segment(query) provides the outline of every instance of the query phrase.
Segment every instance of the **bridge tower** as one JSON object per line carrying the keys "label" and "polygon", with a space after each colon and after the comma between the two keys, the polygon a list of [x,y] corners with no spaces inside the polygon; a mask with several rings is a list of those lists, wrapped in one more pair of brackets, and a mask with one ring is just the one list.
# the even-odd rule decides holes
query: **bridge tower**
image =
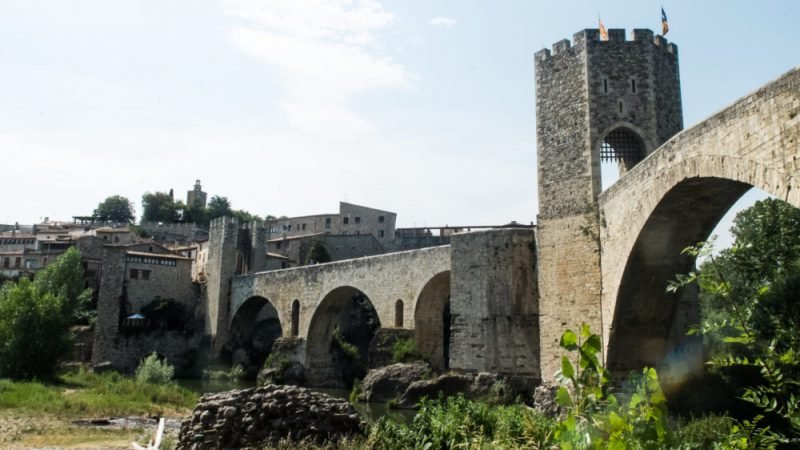
{"label": "bridge tower", "polygon": [[565,328],[577,329],[581,322],[587,322],[595,333],[600,333],[605,323],[611,320],[602,316],[601,239],[603,219],[597,200],[601,192],[601,161],[615,161],[623,174],[683,128],[677,47],[649,30],[634,29],[631,40],[625,39],[625,29],[610,29],[607,41],[601,41],[598,29],[587,29],[574,34],[572,43],[565,39],[554,44],[552,51],[544,49],[535,54],[538,187],[539,208],[537,244],[539,274],[541,367],[543,378],[550,379],[560,366],[559,337]]}

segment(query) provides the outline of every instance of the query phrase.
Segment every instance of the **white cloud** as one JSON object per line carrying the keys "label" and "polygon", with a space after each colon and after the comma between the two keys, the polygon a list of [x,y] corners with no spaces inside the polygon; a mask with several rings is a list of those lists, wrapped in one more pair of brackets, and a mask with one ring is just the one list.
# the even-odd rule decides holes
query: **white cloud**
{"label": "white cloud", "polygon": [[431,19],[429,23],[434,26],[441,26],[449,28],[453,27],[457,24],[457,20],[453,18],[445,17],[436,17]]}
{"label": "white cloud", "polygon": [[382,52],[377,43],[379,33],[395,22],[395,17],[374,0],[222,0],[226,14],[243,19],[248,23],[231,28],[228,33],[229,41],[245,54],[279,69],[286,87],[285,97],[280,105],[287,115],[289,123],[299,128],[341,137],[372,130],[370,122],[349,108],[348,100],[351,96],[382,88],[409,88],[414,84],[415,76]]}

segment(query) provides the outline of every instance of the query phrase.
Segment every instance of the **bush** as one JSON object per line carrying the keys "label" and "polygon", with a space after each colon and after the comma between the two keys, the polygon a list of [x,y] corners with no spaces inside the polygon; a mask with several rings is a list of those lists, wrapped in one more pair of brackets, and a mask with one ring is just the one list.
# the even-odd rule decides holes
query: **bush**
{"label": "bush", "polygon": [[407,339],[402,339],[395,342],[392,346],[392,356],[393,362],[398,363],[423,360],[425,359],[424,355],[417,348],[415,339],[411,338]]}
{"label": "bush", "polygon": [[136,382],[140,384],[163,384],[170,383],[174,375],[174,367],[165,360],[161,361],[156,353],[154,352],[143,359],[136,371],[135,376]]}
{"label": "bush", "polygon": [[420,408],[410,425],[399,424],[383,417],[370,430],[368,444],[369,448],[388,450],[415,448],[443,449],[452,448],[549,448],[554,444],[552,437],[552,421],[536,413],[525,405],[516,405],[495,407],[483,402],[467,400],[461,395],[447,399],[429,400],[425,399],[420,404]]}

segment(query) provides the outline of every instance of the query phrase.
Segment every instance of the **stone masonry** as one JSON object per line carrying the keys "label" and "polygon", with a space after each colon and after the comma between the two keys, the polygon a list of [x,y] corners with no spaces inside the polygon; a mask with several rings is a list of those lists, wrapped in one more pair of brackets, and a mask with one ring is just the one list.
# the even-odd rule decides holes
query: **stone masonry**
{"label": "stone masonry", "polygon": [[572,44],[567,39],[555,43],[552,51],[545,49],[535,55],[539,193],[538,246],[542,375],[548,379],[558,370],[560,358],[559,337],[566,328],[576,329],[583,321],[597,332],[602,329],[601,300],[602,291],[600,226],[602,222],[595,200],[600,191],[600,146],[608,134],[619,129],[636,136],[642,143],[644,156],[681,129],[682,121],[676,46],[647,30],[633,30],[633,40],[626,42],[624,30],[609,30],[609,41],[600,41],[598,30],[584,30],[574,35]]}

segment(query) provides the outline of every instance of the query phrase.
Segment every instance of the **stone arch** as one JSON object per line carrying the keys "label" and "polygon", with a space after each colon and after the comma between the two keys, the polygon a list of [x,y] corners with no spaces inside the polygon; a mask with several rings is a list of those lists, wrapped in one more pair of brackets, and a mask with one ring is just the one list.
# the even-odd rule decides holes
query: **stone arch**
{"label": "stone arch", "polygon": [[676,382],[699,361],[701,355],[690,350],[692,343],[685,338],[685,328],[697,312],[696,292],[685,289],[677,296],[665,292],[666,284],[677,273],[685,273],[693,267],[695,261],[679,253],[684,247],[705,239],[733,203],[752,186],[800,207],[800,116],[796,112],[797,93],[800,86],[800,70],[794,69],[778,79],[699,124],[675,136],[598,197],[600,203],[602,255],[602,309],[606,360],[610,369],[618,374],[647,365],[659,366],[672,383]]}
{"label": "stone arch", "polygon": [[446,371],[449,367],[450,309],[450,271],[444,271],[435,275],[424,285],[417,299],[414,316],[416,344],[419,349],[427,358],[433,369],[439,371]]}
{"label": "stone arch", "polygon": [[245,368],[249,375],[254,375],[263,365],[271,350],[273,343],[282,335],[283,331],[278,311],[268,299],[260,296],[251,296],[240,305],[231,321],[226,351],[230,356],[232,364],[240,364]]}
{"label": "stone arch", "polygon": [[[324,387],[350,387],[356,378],[363,378],[366,372],[369,344],[380,325],[378,314],[368,295],[363,290],[350,286],[340,286],[327,293],[319,303],[311,319],[307,336],[305,365],[309,369],[305,375],[309,385]],[[341,337],[357,348],[357,355],[350,354],[338,343],[334,333],[338,329]]]}
{"label": "stone arch", "polygon": [[402,299],[398,299],[395,303],[395,321],[394,326],[397,328],[402,328],[404,321],[404,304]]}

